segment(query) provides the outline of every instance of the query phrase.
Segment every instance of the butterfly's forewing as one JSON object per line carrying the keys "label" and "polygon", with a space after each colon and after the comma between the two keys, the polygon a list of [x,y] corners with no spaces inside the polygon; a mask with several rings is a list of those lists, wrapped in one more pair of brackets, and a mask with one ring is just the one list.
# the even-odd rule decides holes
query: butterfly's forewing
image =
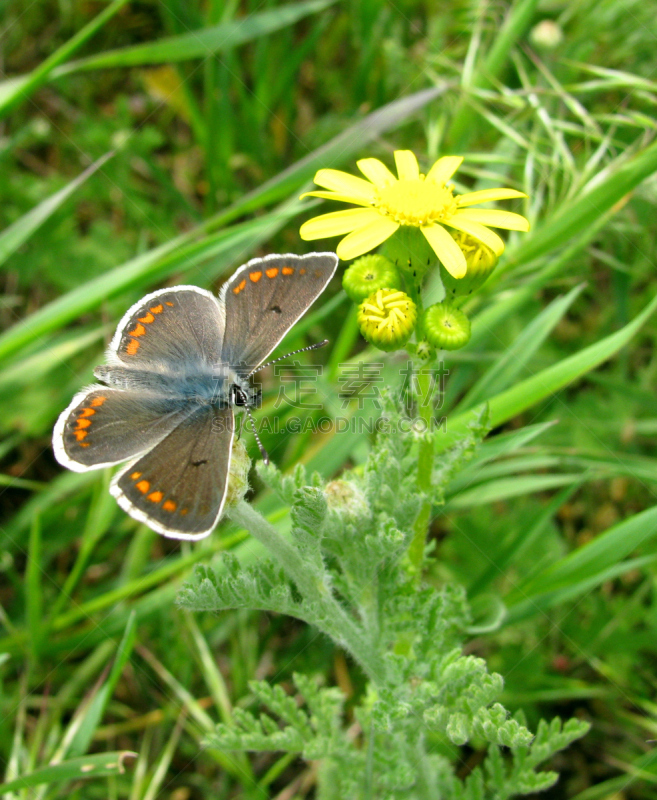
{"label": "butterfly's forewing", "polygon": [[113,479],[110,491],[124,510],[156,531],[172,538],[187,539],[199,539],[208,535],[216,525],[222,512],[227,486],[234,429],[234,415],[231,407],[219,408],[207,405],[197,409],[150,451],[132,463]]}
{"label": "butterfly's forewing", "polygon": [[113,465],[134,457],[154,446],[168,434],[189,412],[177,401],[150,393],[134,391],[124,391],[98,385],[90,387],[76,395],[69,406],[60,416],[54,429],[53,446],[56,458],[63,465],[75,471],[85,471]]}
{"label": "butterfly's forewing", "polygon": [[220,359],[224,332],[224,314],[220,301],[211,293],[193,286],[179,286],[149,294],[129,309],[122,319],[113,338],[108,351],[109,360],[137,370],[167,371],[175,374],[193,367],[199,368],[217,363]]}
{"label": "butterfly's forewing", "polygon": [[221,358],[246,375],[262,363],[284,337],[287,332],[308,309],[324,290],[336,270],[338,259],[334,253],[313,253],[306,255],[271,255],[250,261],[239,269],[222,289],[221,297],[225,303],[226,325]]}

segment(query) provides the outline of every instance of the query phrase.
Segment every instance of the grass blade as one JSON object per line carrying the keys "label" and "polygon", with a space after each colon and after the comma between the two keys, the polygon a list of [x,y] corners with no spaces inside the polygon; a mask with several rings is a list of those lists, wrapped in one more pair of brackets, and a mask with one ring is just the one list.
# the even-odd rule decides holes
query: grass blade
{"label": "grass blade", "polygon": [[27,616],[27,628],[30,632],[31,654],[35,663],[38,663],[42,634],[43,599],[42,586],[43,576],[41,562],[41,528],[39,516],[35,516],[32,521],[30,533],[25,595]]}
{"label": "grass blade", "polygon": [[3,231],[0,235],[0,266],[20,247],[24,244],[37,229],[92,175],[99,169],[112,157],[111,151],[99,159],[66,186],[40,203]]}
{"label": "grass blade", "polygon": [[53,54],[46,59],[32,72],[26,76],[12,79],[0,85],[0,119],[4,118],[11,110],[23,101],[29,98],[51,75],[55,68],[67,61],[73,53],[77,50],[126,4],[129,0],[115,0]]}
{"label": "grass blade", "polygon": [[499,576],[503,576],[509,568],[513,564],[544,534],[553,517],[581,485],[581,482],[566,487],[552,498],[545,508],[540,509],[532,525],[528,529],[524,528],[510,539],[496,555],[494,561],[473,582],[469,588],[469,596],[475,596],[486,590],[491,583]]}
{"label": "grass blade", "polygon": [[463,491],[450,498],[447,505],[448,511],[485,505],[510,498],[537,492],[545,491],[579,482],[582,475],[577,474],[526,475],[500,479],[481,484],[471,489]]}
{"label": "grass blade", "polygon": [[540,257],[568,242],[582,231],[595,224],[600,217],[657,170],[657,141],[615,169],[611,166],[607,168],[608,174],[588,191],[563,204],[558,212],[513,250],[506,261],[498,269],[499,274]]}
{"label": "grass blade", "polygon": [[0,793],[30,788],[42,784],[60,783],[65,781],[122,774],[124,773],[124,761],[128,758],[135,758],[137,754],[130,751],[117,751],[68,760],[56,765],[41,768],[29,774],[0,785]]}
{"label": "grass blade", "polygon": [[467,409],[500,392],[513,383],[583,289],[583,284],[571,290],[567,295],[557,298],[544,309],[523,331],[499,359],[475,384],[460,403],[458,410]]}
{"label": "grass blade", "polygon": [[[637,317],[621,329],[598,342],[521,382],[492,398],[489,402],[490,423],[492,428],[496,427],[556,392],[610,358],[632,339],[635,334],[657,308],[657,296]],[[483,403],[471,410],[455,415],[448,423],[448,434],[438,437],[436,446],[441,451],[448,448],[455,439],[466,430],[469,420],[478,418],[483,409]]]}
{"label": "grass blade", "polygon": [[136,617],[133,611],[129,617],[123,637],[119,645],[115,659],[109,676],[92,699],[84,712],[84,718],[76,731],[75,736],[68,749],[68,754],[73,756],[82,755],[87,751],[96,729],[101,721],[102,715],[135,645],[136,635]]}
{"label": "grass blade", "polygon": [[308,0],[308,2],[293,3],[270,10],[220,24],[215,26],[132,46],[93,55],[70,63],[57,72],[57,76],[77,71],[113,67],[125,67],[177,62],[203,58],[228,50],[291,25],[306,16],[322,11],[337,0]]}
{"label": "grass blade", "polygon": [[577,580],[594,577],[623,559],[657,535],[657,505],[621,522],[598,536],[590,542],[544,570],[528,582],[520,586],[509,599],[510,604],[522,598],[554,591],[558,589],[567,587]]}
{"label": "grass blade", "polygon": [[657,559],[657,555],[653,554],[614,564],[590,576],[579,578],[561,585],[533,595],[525,596],[522,601],[508,608],[508,615],[505,622],[513,623],[590,592],[603,583],[613,580],[630,571],[639,570],[654,563]]}
{"label": "grass blade", "polygon": [[[511,61],[510,54],[517,41],[523,37],[532,21],[539,0],[522,0],[513,4],[493,43],[483,64],[474,75],[471,84],[471,88],[484,88],[491,85],[491,79],[497,78]],[[458,149],[464,149],[477,128],[475,121],[476,113],[466,98],[462,99],[459,108],[454,116],[449,132],[450,142]]]}

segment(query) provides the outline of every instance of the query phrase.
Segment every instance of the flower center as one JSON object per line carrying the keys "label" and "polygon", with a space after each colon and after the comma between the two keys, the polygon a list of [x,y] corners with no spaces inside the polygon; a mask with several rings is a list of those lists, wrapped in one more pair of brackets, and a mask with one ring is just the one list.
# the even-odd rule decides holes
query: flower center
{"label": "flower center", "polygon": [[424,226],[440,220],[449,219],[457,209],[457,202],[453,195],[453,187],[447,188],[431,181],[426,181],[423,175],[419,179],[405,180],[399,180],[389,186],[377,189],[377,197],[373,203],[379,212],[392,218],[401,225]]}

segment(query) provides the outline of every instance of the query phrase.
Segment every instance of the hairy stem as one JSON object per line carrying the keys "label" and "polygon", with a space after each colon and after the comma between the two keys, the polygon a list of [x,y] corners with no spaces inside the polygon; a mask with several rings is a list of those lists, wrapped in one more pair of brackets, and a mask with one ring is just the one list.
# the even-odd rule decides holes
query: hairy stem
{"label": "hairy stem", "polygon": [[419,416],[424,423],[425,435],[420,439],[418,456],[417,477],[417,487],[426,497],[414,524],[414,533],[408,553],[411,567],[415,574],[417,583],[421,578],[421,571],[432,506],[430,489],[431,489],[434,452],[434,441],[432,433],[433,405],[431,394],[432,377],[429,371],[423,371],[421,367],[417,372],[418,380],[418,396],[417,400]]}
{"label": "hairy stem", "polygon": [[290,541],[285,537],[248,503],[242,500],[238,505],[232,508],[229,513],[234,522],[244,527],[268,550],[270,554],[281,566],[289,578],[294,582],[306,601],[317,609],[321,622],[316,623],[319,628],[347,650],[360,665],[369,678],[375,683],[380,684],[385,681],[385,670],[381,656],[372,645],[365,633],[347,613],[332,594],[326,574],[318,575],[313,572]]}

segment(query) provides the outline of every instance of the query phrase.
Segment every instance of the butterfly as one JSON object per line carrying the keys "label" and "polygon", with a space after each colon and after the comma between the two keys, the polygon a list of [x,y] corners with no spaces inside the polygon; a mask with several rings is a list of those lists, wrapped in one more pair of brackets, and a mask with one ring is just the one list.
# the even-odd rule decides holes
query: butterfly
{"label": "butterfly", "polygon": [[83,472],[130,462],[111,480],[110,491],[124,511],[166,537],[194,540],[207,536],[220,520],[225,501],[235,427],[234,406],[244,406],[248,410],[255,400],[249,379],[325,289],[337,269],[338,259],[334,253],[311,253],[303,256],[274,254],[248,261],[223,285],[219,297],[198,287],[182,285],[150,293],[129,309],[120,322],[106,354],[107,364],[96,368],[93,375],[103,383],[90,386],[77,394],[59,417],[53,432],[53,450],[59,463],[74,471]]}

